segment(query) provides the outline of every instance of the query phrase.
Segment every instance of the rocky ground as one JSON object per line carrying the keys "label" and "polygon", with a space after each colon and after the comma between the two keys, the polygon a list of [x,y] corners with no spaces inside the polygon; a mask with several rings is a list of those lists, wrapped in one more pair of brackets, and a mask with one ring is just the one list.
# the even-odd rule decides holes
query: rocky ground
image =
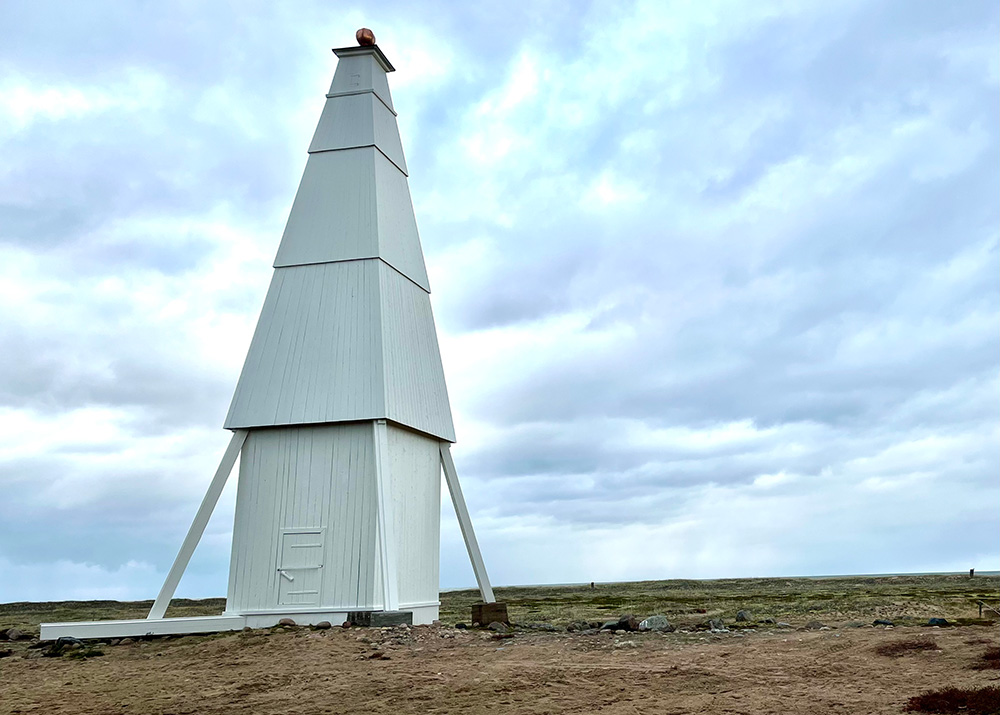
{"label": "rocky ground", "polygon": [[745,713],[750,714],[901,713],[911,697],[942,688],[974,689],[1000,685],[996,661],[983,658],[1000,644],[997,624],[935,627],[924,625],[873,626],[868,623],[772,623],[728,620],[663,633],[596,629],[583,622],[566,627],[463,629],[441,626],[317,629],[290,627],[211,636],[191,636],[65,646],[55,649],[27,636],[0,646],[0,713],[146,714],[223,713],[499,713]]}

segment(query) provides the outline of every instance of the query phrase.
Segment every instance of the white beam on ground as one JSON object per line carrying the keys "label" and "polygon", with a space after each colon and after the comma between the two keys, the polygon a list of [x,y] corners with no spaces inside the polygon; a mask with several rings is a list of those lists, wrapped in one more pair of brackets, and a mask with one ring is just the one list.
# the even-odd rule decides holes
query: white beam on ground
{"label": "white beam on ground", "polygon": [[440,442],[440,448],[441,460],[447,484],[473,568],[482,598],[485,603],[495,603],[495,598],[474,532],[472,524],[461,489],[457,473],[450,450],[450,442]]}
{"label": "white beam on ground", "polygon": [[380,547],[380,560],[382,572],[383,600],[383,608],[387,611],[399,611],[398,590],[398,575],[396,565],[396,546],[388,470],[390,466],[387,424],[385,420],[376,420],[373,424],[374,433],[377,499],[377,524]]}
{"label": "white beam on ground", "polygon": [[248,430],[235,430],[232,438],[178,554],[146,619],[162,619],[169,603],[197,545],[201,538],[235,462],[248,435]]}

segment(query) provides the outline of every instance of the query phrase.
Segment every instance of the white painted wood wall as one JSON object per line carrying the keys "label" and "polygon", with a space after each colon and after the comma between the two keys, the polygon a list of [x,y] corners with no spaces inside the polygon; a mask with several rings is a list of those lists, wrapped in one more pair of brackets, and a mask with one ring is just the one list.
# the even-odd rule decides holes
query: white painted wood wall
{"label": "white painted wood wall", "polygon": [[[242,450],[227,605],[228,613],[382,609],[382,585],[376,521],[377,503],[373,424],[360,422],[351,424],[307,426],[252,430]],[[439,440],[400,427],[388,425],[389,479],[400,608],[438,604],[440,472]],[[302,569],[283,561],[289,540],[304,543],[321,543],[315,562]],[[288,594],[315,581],[319,591],[314,598],[287,598]]]}

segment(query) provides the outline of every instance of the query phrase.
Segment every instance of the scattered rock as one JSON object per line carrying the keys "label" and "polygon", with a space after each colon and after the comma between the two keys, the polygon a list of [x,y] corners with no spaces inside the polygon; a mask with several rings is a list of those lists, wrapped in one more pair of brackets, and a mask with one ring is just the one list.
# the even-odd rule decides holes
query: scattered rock
{"label": "scattered rock", "polygon": [[132,638],[126,637],[119,642],[119,645],[123,646],[130,645],[135,642]]}
{"label": "scattered rock", "polygon": [[279,620],[277,625],[282,626],[289,626],[293,627],[297,625],[293,619],[285,617]]}
{"label": "scattered rock", "polygon": [[490,623],[487,627],[490,630],[499,633],[504,633],[508,632],[508,628],[505,624],[495,621]]}
{"label": "scattered rock", "polygon": [[327,621],[321,621],[315,624],[315,628],[322,630],[326,630],[331,628],[332,626],[331,622]]}
{"label": "scattered rock", "polygon": [[659,614],[648,617],[638,624],[638,631],[671,632],[676,629],[665,616]]}
{"label": "scattered rock", "polygon": [[623,630],[633,632],[638,630],[639,623],[635,616],[630,614],[628,614],[620,617],[618,621],[618,630]]}
{"label": "scattered rock", "polygon": [[46,649],[43,654],[46,657],[59,657],[67,652],[81,648],[84,644],[79,639],[67,636],[60,637]]}
{"label": "scattered rock", "polygon": [[10,641],[15,641],[20,639],[24,637],[24,633],[16,627],[12,627],[7,630],[5,634],[6,639]]}
{"label": "scattered rock", "polygon": [[807,630],[818,630],[827,627],[823,623],[819,621],[814,620],[809,622],[803,627]]}
{"label": "scattered rock", "polygon": [[785,622],[779,622],[774,625],[779,628],[793,628],[792,624]]}
{"label": "scattered rock", "polygon": [[877,619],[873,621],[873,626],[892,626],[894,625],[892,621],[887,619]]}
{"label": "scattered rock", "polygon": [[600,630],[595,628],[588,628],[579,632],[582,635],[592,635],[600,633]]}
{"label": "scattered rock", "polygon": [[349,629],[352,625],[350,621],[345,620],[341,625],[341,627],[345,629]]}
{"label": "scattered rock", "polygon": [[584,631],[589,629],[590,627],[588,623],[583,621],[573,621],[568,624],[566,630],[569,632],[579,632]]}
{"label": "scattered rock", "polygon": [[617,631],[637,631],[639,624],[634,615],[628,614],[622,616],[616,621],[607,621],[600,626],[600,630]]}
{"label": "scattered rock", "polygon": [[951,624],[944,618],[933,617],[928,620],[927,625],[930,626],[947,626]]}
{"label": "scattered rock", "polygon": [[253,628],[249,626],[245,626],[242,628],[242,632],[248,634],[253,632]]}
{"label": "scattered rock", "polygon": [[518,624],[520,627],[531,630],[547,632],[559,632],[560,629],[550,623],[541,622],[543,623],[534,623]]}
{"label": "scattered rock", "polygon": [[775,619],[771,618],[765,618],[761,620],[758,622],[765,624],[770,624],[772,625],[776,623]]}
{"label": "scattered rock", "polygon": [[751,613],[745,610],[740,610],[736,613],[735,620],[741,622],[752,621],[753,619]]}
{"label": "scattered rock", "polygon": [[455,628],[458,629],[464,630],[468,628],[467,624],[463,622],[458,622],[460,623],[456,623]]}
{"label": "scattered rock", "polygon": [[724,632],[728,632],[728,627],[727,629],[723,620],[718,618],[710,619],[708,623],[709,630],[714,633]]}

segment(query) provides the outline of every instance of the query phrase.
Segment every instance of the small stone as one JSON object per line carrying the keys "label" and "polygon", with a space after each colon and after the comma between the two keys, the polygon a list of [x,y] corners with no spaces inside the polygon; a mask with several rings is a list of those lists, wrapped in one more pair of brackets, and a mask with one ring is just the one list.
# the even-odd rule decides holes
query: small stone
{"label": "small stone", "polygon": [[331,628],[332,626],[331,622],[327,621],[321,621],[315,624],[315,628],[322,630],[326,630]]}
{"label": "small stone", "polygon": [[346,629],[350,628],[352,624],[351,623],[350,621],[344,621],[341,625],[342,628]]}
{"label": "small stone", "polygon": [[887,619],[877,619],[873,621],[873,626],[892,626],[894,625],[892,621]]}
{"label": "small stone", "polygon": [[468,628],[467,624],[463,622],[458,622],[460,623],[456,623],[455,628],[460,630],[464,630]]}
{"label": "small stone", "polygon": [[15,627],[12,627],[6,631],[6,639],[10,641],[15,641],[20,639],[25,636],[22,631]]}
{"label": "small stone", "polygon": [[809,622],[805,625],[805,630],[818,630],[826,626],[822,622],[814,620]]}
{"label": "small stone", "polygon": [[753,620],[751,613],[745,610],[739,610],[735,616],[735,620],[739,622],[744,622]]}
{"label": "small stone", "polygon": [[772,625],[776,623],[775,619],[771,618],[765,618],[760,620],[760,623],[766,624],[770,624]]}
{"label": "small stone", "polygon": [[248,634],[253,632],[253,628],[249,627],[250,626],[246,626],[242,628],[242,632]]}
{"label": "small stone", "polygon": [[930,626],[946,626],[950,625],[946,619],[937,617],[929,618],[927,625]]}
{"label": "small stone", "polygon": [[281,618],[278,622],[278,626],[288,626],[293,627],[297,625],[293,619],[285,617],[287,618]]}
{"label": "small stone", "polygon": [[793,628],[792,624],[785,622],[778,622],[774,625],[779,628]]}
{"label": "small stone", "polygon": [[612,631],[617,630],[618,625],[618,621],[607,621],[600,626],[598,630],[610,630]]}
{"label": "small stone", "polygon": [[708,623],[711,632],[729,632],[725,625],[722,619],[714,618],[716,619],[710,619]]}
{"label": "small stone", "polygon": [[509,630],[505,624],[495,621],[490,623],[487,627],[489,630],[500,633],[505,633]]}
{"label": "small stone", "polygon": [[657,614],[649,617],[640,622],[638,628],[641,631],[664,632],[673,632],[675,628],[664,615]]}

